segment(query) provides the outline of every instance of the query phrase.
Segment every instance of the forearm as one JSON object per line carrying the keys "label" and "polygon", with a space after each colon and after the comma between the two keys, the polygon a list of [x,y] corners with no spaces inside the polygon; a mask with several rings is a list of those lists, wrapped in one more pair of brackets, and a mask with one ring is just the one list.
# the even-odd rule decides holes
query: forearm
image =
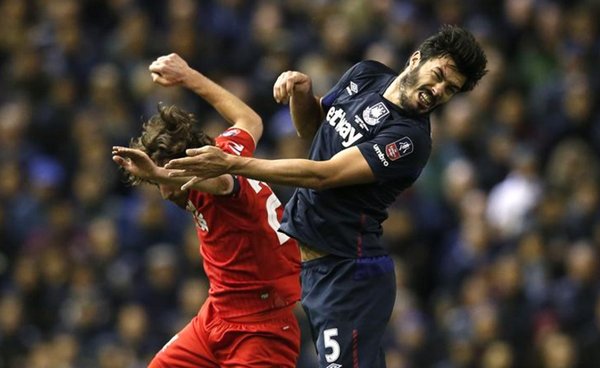
{"label": "forearm", "polygon": [[312,93],[306,94],[295,93],[290,99],[290,111],[293,123],[297,132],[299,137],[312,139],[321,123],[323,116],[319,98],[315,96]]}
{"label": "forearm", "polygon": [[271,183],[291,186],[304,187],[319,190],[343,186],[372,182],[376,180],[368,162],[357,147],[352,147],[341,151],[328,160],[318,161],[303,159],[290,159],[268,160],[227,154],[215,147],[207,146],[187,151],[188,157],[172,160],[164,167],[175,170],[168,174],[172,176],[195,176],[201,180],[225,173],[234,174]]}
{"label": "forearm", "polygon": [[230,173],[275,184],[316,189],[324,189],[327,184],[327,177],[325,168],[322,162],[303,159],[290,159],[268,160],[247,157],[228,155],[228,160],[230,164]]}
{"label": "forearm", "polygon": [[232,125],[238,124],[242,121],[254,121],[261,122],[260,118],[255,111],[237,97],[199,72],[192,69],[183,81],[183,85],[201,97],[212,106],[213,106],[218,113]]}
{"label": "forearm", "polygon": [[169,170],[158,166],[151,171],[146,172],[144,175],[140,175],[143,179],[155,184],[177,185],[181,182],[185,183],[187,178],[173,177],[168,176]]}

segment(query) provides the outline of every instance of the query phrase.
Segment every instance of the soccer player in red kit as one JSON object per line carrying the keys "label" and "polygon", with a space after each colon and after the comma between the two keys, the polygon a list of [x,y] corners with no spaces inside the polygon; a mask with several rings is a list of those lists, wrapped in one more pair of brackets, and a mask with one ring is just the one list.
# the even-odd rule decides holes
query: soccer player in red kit
{"label": "soccer player in red kit", "polygon": [[252,156],[263,129],[261,118],[242,101],[194,69],[175,53],[157,58],[150,66],[153,81],[163,86],[181,85],[192,90],[215,108],[233,126],[214,139],[208,136],[199,128],[194,116],[174,106],[159,106],[159,112],[144,123],[142,135],[132,140],[129,148],[113,147],[113,160],[124,169],[131,184],[149,182],[157,185],[163,198],[170,200],[192,212],[195,222],[205,271],[210,283],[209,296],[196,317],[167,343],[150,362],[149,368],[246,367],[295,367],[300,347],[300,331],[292,308],[300,297],[300,256],[297,244],[285,234],[277,232],[282,214],[282,205],[268,185],[262,182],[228,174],[194,184],[185,190],[180,189],[187,179],[171,178],[162,166],[171,159],[185,156],[186,149],[209,145],[215,145],[227,153],[243,156]]}

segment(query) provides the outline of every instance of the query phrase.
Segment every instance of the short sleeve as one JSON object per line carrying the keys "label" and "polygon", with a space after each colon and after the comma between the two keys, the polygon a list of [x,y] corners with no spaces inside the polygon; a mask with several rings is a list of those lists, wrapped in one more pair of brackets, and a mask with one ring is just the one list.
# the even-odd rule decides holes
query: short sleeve
{"label": "short sleeve", "polygon": [[351,80],[360,80],[358,79],[368,80],[373,76],[384,74],[396,75],[396,73],[391,69],[385,65],[379,62],[371,60],[365,60],[357,63],[347,70],[339,80],[321,100],[323,111],[327,111],[333,104],[338,97],[349,87]]}
{"label": "short sleeve", "polygon": [[418,127],[402,125],[391,125],[369,140],[358,145],[359,149],[367,161],[375,176],[379,180],[386,180],[409,179],[416,180],[428,160],[431,150],[431,140],[426,130]]}
{"label": "short sleeve", "polygon": [[231,127],[215,138],[216,145],[225,152],[241,156],[252,157],[255,150],[255,144],[251,135],[244,130],[235,127]]}

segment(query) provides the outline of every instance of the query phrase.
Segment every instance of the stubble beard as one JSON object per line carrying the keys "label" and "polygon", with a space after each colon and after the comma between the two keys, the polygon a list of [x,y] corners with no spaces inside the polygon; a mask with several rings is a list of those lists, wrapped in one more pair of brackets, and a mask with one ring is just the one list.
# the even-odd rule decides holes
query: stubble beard
{"label": "stubble beard", "polygon": [[400,79],[398,85],[400,99],[400,106],[408,115],[415,116],[420,116],[428,114],[431,111],[425,111],[425,112],[418,110],[418,107],[414,107],[410,104],[408,95],[407,94],[407,90],[412,89],[417,86],[418,78],[418,74],[421,67],[419,65],[414,69],[409,71],[404,75]]}

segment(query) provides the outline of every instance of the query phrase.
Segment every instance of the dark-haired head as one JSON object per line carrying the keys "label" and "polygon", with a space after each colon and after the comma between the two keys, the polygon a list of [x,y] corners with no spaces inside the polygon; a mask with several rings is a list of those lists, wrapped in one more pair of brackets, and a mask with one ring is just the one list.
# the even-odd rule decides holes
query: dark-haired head
{"label": "dark-haired head", "polygon": [[445,25],[440,28],[439,32],[426,39],[420,46],[418,50],[421,56],[421,64],[432,58],[448,56],[452,58],[456,65],[459,72],[467,78],[461,89],[462,92],[472,90],[478,82],[486,73],[487,59],[483,50],[472,34],[468,31],[458,26],[450,25]]}
{"label": "dark-haired head", "polygon": [[[203,132],[199,127],[198,121],[194,115],[185,111],[174,105],[168,106],[158,104],[158,113],[152,116],[148,121],[143,124],[142,133],[139,137],[131,139],[129,146],[144,151],[157,166],[162,166],[167,162],[172,159],[184,157],[186,149],[191,148],[198,148],[207,145],[214,145],[214,139]],[[126,172],[128,184],[136,185],[142,182],[142,180],[129,174]]]}

